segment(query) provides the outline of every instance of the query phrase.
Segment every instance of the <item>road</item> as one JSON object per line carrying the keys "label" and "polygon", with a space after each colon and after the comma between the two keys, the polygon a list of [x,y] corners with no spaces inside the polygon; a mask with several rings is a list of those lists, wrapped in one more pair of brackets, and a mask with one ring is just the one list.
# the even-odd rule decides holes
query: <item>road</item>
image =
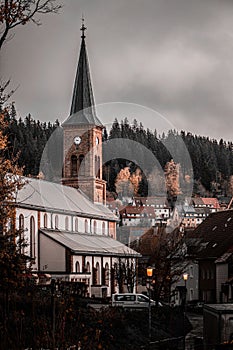
{"label": "road", "polygon": [[[187,317],[188,317],[193,327],[192,331],[187,334],[185,343],[186,343],[185,349],[187,350],[191,350],[195,349],[202,350],[201,339],[202,341],[203,335],[203,314],[187,313]],[[196,344],[196,347],[193,346]]]}

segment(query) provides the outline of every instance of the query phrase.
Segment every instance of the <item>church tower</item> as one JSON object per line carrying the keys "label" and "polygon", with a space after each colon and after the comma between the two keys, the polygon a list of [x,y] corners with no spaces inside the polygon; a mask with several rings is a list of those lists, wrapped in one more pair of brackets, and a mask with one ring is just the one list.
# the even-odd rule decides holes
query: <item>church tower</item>
{"label": "church tower", "polygon": [[86,28],[82,22],[81,32],[82,30],[80,53],[74,87],[70,115],[62,125],[64,133],[63,134],[63,160],[64,158],[62,184],[81,189],[93,202],[97,202],[105,204],[106,200],[106,183],[102,178],[102,134],[103,126],[98,118],[96,113],[92,88],[90,72],[85,39],[85,32]]}

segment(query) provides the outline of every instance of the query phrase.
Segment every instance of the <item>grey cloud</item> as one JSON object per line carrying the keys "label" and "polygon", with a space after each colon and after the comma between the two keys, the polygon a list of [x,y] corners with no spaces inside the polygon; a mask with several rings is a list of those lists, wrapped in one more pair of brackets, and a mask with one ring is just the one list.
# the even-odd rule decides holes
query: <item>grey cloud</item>
{"label": "grey cloud", "polygon": [[[233,2],[225,0],[220,1],[214,0],[101,0],[95,1],[67,0],[60,15],[43,17],[43,26],[36,28],[31,25],[19,29],[15,36],[5,47],[1,60],[2,71],[5,78],[11,77],[16,85],[21,84],[14,97],[18,111],[24,116],[30,112],[36,118],[43,120],[65,119],[70,109],[70,102],[80,43],[80,34],[79,30],[82,13],[85,15],[88,28],[87,35],[87,43],[96,100],[97,103],[113,101],[135,102],[165,113],[178,128],[216,138],[232,139],[231,133],[233,76],[233,23],[232,18]],[[151,128],[155,127],[151,121]]]}

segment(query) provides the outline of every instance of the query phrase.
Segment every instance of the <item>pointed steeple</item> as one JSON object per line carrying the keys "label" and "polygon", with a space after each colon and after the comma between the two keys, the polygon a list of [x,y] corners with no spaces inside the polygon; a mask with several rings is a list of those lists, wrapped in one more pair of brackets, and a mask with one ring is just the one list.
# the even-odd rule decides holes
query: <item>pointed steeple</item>
{"label": "pointed steeple", "polygon": [[95,107],[94,96],[92,88],[90,71],[86,46],[85,39],[85,34],[86,28],[84,24],[84,20],[82,17],[82,25],[80,29],[82,31],[81,40],[81,45],[79,59],[78,64],[74,86],[73,93],[70,115],[69,117],[63,124],[75,125],[84,124],[102,126],[102,124],[98,118],[96,114]]}

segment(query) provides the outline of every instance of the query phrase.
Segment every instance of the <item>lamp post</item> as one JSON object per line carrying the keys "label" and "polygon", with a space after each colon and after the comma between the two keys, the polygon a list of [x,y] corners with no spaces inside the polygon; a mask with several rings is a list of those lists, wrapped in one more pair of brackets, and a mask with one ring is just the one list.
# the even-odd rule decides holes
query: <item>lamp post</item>
{"label": "lamp post", "polygon": [[151,282],[153,274],[153,268],[149,266],[146,270],[149,284],[148,295],[149,293],[149,297],[148,314],[149,320],[147,321],[149,321],[148,325],[149,323],[149,342],[151,339]]}
{"label": "lamp post", "polygon": [[185,342],[185,328],[186,312],[186,303],[187,287],[187,282],[189,275],[188,277],[188,273],[184,273],[183,275],[183,279],[185,283],[184,300],[184,305],[183,322],[183,330],[184,334],[183,339],[183,349],[185,350],[186,345]]}

